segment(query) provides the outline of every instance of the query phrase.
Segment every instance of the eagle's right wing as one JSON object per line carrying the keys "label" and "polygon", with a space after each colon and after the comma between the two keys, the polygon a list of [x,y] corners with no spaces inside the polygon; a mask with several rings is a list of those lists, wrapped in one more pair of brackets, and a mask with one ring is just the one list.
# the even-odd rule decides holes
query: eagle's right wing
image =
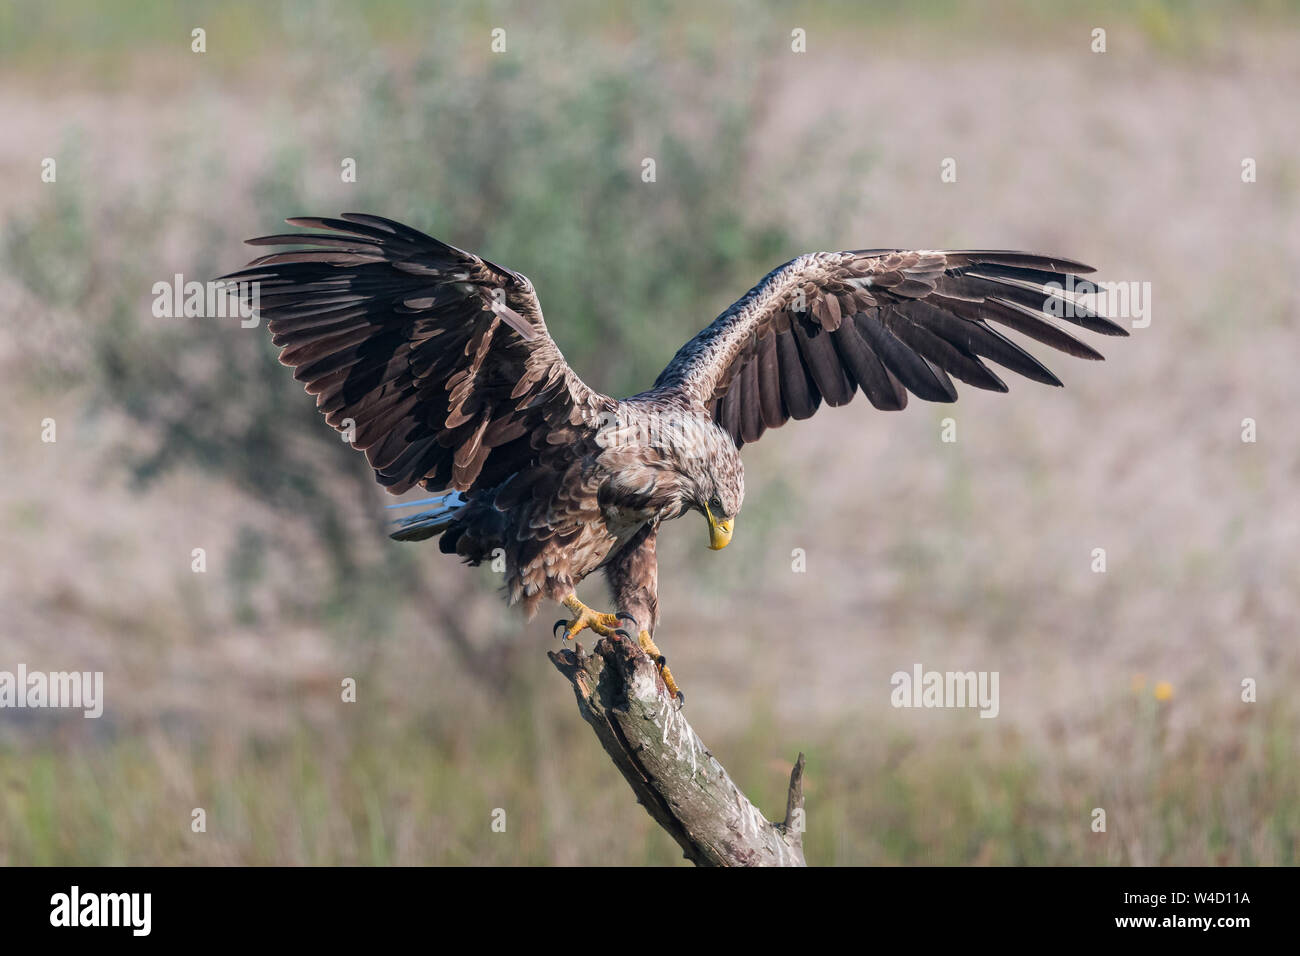
{"label": "eagle's right wing", "polygon": [[548,333],[530,281],[524,276],[377,215],[344,214],[342,219],[294,218],[289,224],[332,231],[278,235],[249,240],[253,245],[301,245],[309,248],[266,255],[224,279],[258,283],[260,306],[284,364],[291,366],[334,429],[354,428],[353,447],[364,450],[379,482],[396,495],[419,483],[431,490],[488,488],[595,433],[601,412],[614,406],[613,400],[587,387],[567,364]]}
{"label": "eagle's right wing", "polygon": [[1047,319],[1049,314],[1103,335],[1126,335],[1125,329],[1085,307],[1061,289],[1093,269],[1079,262],[1019,252],[858,250],[804,255],[776,269],[679,350],[656,382],[656,387],[678,390],[709,411],[739,445],[756,440],[766,429],[811,416],[821,404],[844,405],[861,389],[876,408],[894,410],[905,406],[909,392],[929,401],[950,402],[957,397],[950,376],[980,388],[1006,392],[1006,385],[981,359],[988,359],[1038,382],[1061,385],[1051,371],[989,324],[1001,325],[1075,356],[1100,360],[1100,354]]}

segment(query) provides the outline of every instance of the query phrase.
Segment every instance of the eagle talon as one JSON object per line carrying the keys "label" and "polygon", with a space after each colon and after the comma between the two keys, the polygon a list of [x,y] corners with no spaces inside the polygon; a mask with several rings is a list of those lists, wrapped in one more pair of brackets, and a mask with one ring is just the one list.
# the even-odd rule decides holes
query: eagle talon
{"label": "eagle talon", "polygon": [[638,636],[638,641],[643,651],[655,664],[668,692],[684,704],[684,696],[678,687],[671,671],[667,666],[666,656],[662,654],[654,642],[648,631],[642,629]]}
{"label": "eagle talon", "polygon": [[[568,623],[565,619],[561,619],[556,621],[553,627],[553,636],[555,636],[557,631],[563,626],[567,632]],[[566,632],[565,639],[569,638]]]}
{"label": "eagle talon", "polygon": [[576,616],[569,621],[562,620],[557,622],[556,629],[563,625],[565,629],[563,636],[565,640],[571,639],[584,629],[589,629],[605,638],[614,635],[613,627],[619,622],[617,616],[613,614],[598,612],[588,607],[577,598],[576,593],[572,593],[561,602]]}
{"label": "eagle talon", "polygon": [[613,633],[619,637],[630,641],[632,639],[629,632],[622,628],[616,628]]}

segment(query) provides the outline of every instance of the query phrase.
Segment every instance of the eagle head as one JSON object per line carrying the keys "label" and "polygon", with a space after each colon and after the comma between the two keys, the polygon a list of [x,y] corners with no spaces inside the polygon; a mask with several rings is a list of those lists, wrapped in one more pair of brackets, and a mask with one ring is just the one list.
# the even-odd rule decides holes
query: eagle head
{"label": "eagle head", "polygon": [[736,518],[743,504],[744,492],[744,476],[739,451],[729,434],[710,420],[700,430],[699,442],[680,463],[684,479],[684,506],[702,513],[708,522],[710,550],[721,550],[731,541]]}

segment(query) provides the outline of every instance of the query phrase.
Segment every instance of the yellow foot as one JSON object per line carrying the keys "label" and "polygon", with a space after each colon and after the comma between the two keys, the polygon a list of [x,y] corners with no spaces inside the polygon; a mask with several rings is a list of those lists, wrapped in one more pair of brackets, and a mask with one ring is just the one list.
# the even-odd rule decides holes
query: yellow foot
{"label": "yellow foot", "polygon": [[[684,694],[679,688],[671,672],[666,663],[666,658],[660,651],[647,630],[641,630],[638,636],[638,642],[645,653],[656,663],[668,692],[683,705],[685,701]],[[620,629],[617,633],[626,637],[630,637],[625,630]]]}
{"label": "yellow foot", "polygon": [[612,636],[619,623],[617,615],[598,612],[588,607],[577,598],[576,593],[572,593],[561,602],[574,615],[573,619],[566,621],[562,619],[555,623],[553,630],[558,631],[563,625],[564,631],[562,636],[566,640],[572,639],[584,629],[589,629],[602,636]]}

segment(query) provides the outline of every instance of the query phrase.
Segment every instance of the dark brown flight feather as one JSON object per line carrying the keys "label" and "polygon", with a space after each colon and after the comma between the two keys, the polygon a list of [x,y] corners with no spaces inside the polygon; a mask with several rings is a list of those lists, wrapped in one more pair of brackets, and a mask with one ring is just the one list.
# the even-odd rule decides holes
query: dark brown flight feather
{"label": "dark brown flight feather", "polygon": [[1062,330],[1050,316],[1106,335],[1127,335],[1122,327],[1080,304],[1065,290],[1093,268],[1071,260],[1007,251],[947,251],[857,250],[806,255],[778,267],[680,350],[656,382],[656,388],[680,390],[707,407],[739,445],[756,440],[765,429],[810,416],[820,404],[843,405],[860,389],[876,409],[895,410],[905,406],[909,392],[929,401],[950,402],[957,398],[952,378],[986,390],[1007,391],[1007,386],[984,359],[1037,382],[1060,386],[1060,380],[1039,361],[992,326],[999,325],[1079,358],[1101,359],[1097,351]]}
{"label": "dark brown flight feather", "polygon": [[254,245],[294,245],[308,248],[266,255],[226,278],[259,282],[261,309],[285,364],[292,366],[334,428],[355,427],[355,447],[365,450],[379,481],[396,495],[419,483],[435,490],[492,487],[538,460],[552,446],[547,437],[587,422],[612,401],[588,389],[568,367],[546,328],[531,283],[523,276],[395,222],[371,215],[346,214],[340,219],[303,217],[286,220],[292,225],[332,232],[271,235],[248,241]]}

